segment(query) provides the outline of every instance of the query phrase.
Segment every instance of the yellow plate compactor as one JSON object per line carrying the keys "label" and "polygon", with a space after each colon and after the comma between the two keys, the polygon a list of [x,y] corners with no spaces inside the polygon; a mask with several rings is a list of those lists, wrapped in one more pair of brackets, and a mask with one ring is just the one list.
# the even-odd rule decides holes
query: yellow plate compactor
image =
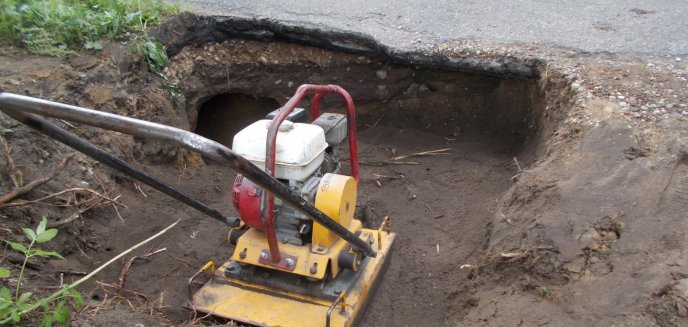
{"label": "yellow plate compactor", "polygon": [[[235,248],[230,260],[216,268],[210,262],[200,271],[209,270],[213,278],[192,296],[190,303],[192,309],[247,324],[262,326],[353,326],[362,315],[389,263],[390,251],[395,238],[386,219],[378,229],[366,229],[354,216],[359,176],[353,103],[347,92],[336,86],[303,85],[285,106],[242,130],[234,137],[232,150],[246,158],[298,194],[303,205],[311,205],[331,219],[315,223],[301,208],[284,203],[240,174],[233,184],[233,201],[242,221],[241,226],[231,229],[228,238]],[[333,92],[341,95],[347,105],[347,115],[325,113],[320,115],[318,103],[324,93]],[[339,146],[348,136],[351,177],[340,174]],[[310,120],[306,111],[295,106],[308,93],[315,93]],[[197,274],[188,281],[191,287]]]}
{"label": "yellow plate compactor", "polygon": [[[353,101],[346,91],[335,85],[302,85],[285,106],[242,130],[234,137],[233,149],[185,130],[100,111],[0,91],[0,110],[19,121],[194,208],[199,212],[230,225],[229,242],[236,247],[229,261],[216,268],[211,261],[189,279],[190,295],[195,279],[205,271],[210,271],[211,279],[190,297],[189,308],[246,324],[262,326],[353,326],[362,315],[388,265],[395,234],[390,232],[389,220],[385,219],[379,229],[366,229],[354,216],[357,187],[359,179],[354,108]],[[147,138],[161,139],[200,152],[210,159],[220,161],[239,173],[233,184],[233,201],[241,220],[226,216],[156,178],[119,159],[38,115],[57,118]],[[320,113],[319,102],[326,93],[337,93],[346,102],[347,115]],[[341,174],[339,145],[348,139],[351,177]],[[305,96],[313,94],[310,116],[304,109],[295,108]]]}

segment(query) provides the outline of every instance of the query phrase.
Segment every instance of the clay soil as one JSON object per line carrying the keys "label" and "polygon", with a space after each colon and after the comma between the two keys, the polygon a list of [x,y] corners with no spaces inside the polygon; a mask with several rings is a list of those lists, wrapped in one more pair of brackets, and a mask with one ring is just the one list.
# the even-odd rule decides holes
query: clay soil
{"label": "clay soil", "polygon": [[[233,133],[284,103],[301,83],[339,84],[351,93],[358,107],[358,139],[362,173],[356,214],[369,226],[377,226],[388,215],[398,236],[391,265],[362,321],[361,326],[576,325],[687,325],[688,295],[685,210],[688,172],[686,119],[676,112],[654,120],[636,120],[608,97],[618,90],[634,93],[659,80],[675,89],[675,103],[686,103],[685,78],[671,70],[637,71],[638,61],[606,63],[604,58],[577,58],[576,69],[553,53],[538,79],[502,78],[434,68],[428,69],[295,44],[241,40],[227,41],[181,46],[164,74],[179,88],[180,97],[172,98],[161,77],[148,73],[144,64],[119,44],[108,44],[103,51],[65,58],[30,57],[11,48],[0,51],[0,86],[3,90],[107,111],[191,130],[230,146]],[[226,241],[226,226],[78,153],[58,177],[18,200],[33,200],[71,188],[92,189],[118,202],[105,201],[89,209],[77,203],[90,197],[86,191],[71,191],[38,203],[1,208],[0,238],[21,241],[21,227],[35,226],[44,214],[60,231],[56,240],[44,246],[65,256],[65,260],[36,260],[30,263],[24,287],[45,295],[63,282],[68,283],[177,220],[181,223],[156,240],[110,266],[80,288],[87,306],[73,315],[73,326],[108,326],[213,324],[219,321],[195,316],[185,308],[188,278],[207,261],[224,262],[233,251]],[[231,203],[231,186],[235,173],[223,165],[169,144],[57,121],[65,127],[232,217],[236,215]],[[74,151],[2,115],[2,126],[12,159],[26,182],[49,174],[63,157]],[[444,155],[407,158],[407,164],[384,163],[390,157],[446,148]],[[5,247],[1,262],[15,273],[22,258]],[[3,165],[0,189],[3,194],[13,188],[7,165]],[[341,112],[341,101],[326,97],[323,110]],[[622,74],[640,82],[633,85],[613,77]],[[126,267],[131,258],[151,255]],[[3,280],[4,285],[15,287],[16,279]]]}

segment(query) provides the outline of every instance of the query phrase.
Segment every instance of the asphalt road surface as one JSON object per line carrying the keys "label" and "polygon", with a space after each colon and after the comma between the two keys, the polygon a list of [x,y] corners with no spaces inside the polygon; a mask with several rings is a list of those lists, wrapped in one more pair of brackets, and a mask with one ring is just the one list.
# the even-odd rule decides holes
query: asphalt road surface
{"label": "asphalt road surface", "polygon": [[688,0],[632,1],[608,0],[581,0],[577,1],[547,0],[512,0],[508,1],[488,0],[438,0],[434,1],[352,0],[343,1],[321,0],[279,0],[257,1],[233,0],[191,0],[189,6],[193,12],[210,15],[265,18],[289,24],[362,33],[369,35],[386,45],[400,49],[419,49],[447,42],[468,40],[482,44],[512,44],[570,48],[578,51],[619,53],[646,56],[670,56],[685,57],[688,53]]}

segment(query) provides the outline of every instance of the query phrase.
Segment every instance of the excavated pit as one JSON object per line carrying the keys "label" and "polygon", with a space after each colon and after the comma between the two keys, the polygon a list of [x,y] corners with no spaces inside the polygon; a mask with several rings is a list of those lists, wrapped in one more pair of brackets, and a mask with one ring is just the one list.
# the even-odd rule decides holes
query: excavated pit
{"label": "excavated pit", "polygon": [[[645,131],[627,125],[630,112],[607,100],[607,90],[627,90],[629,96],[669,85],[680,91],[681,80],[660,70],[594,58],[572,57],[568,50],[545,62],[537,59],[461,52],[440,48],[419,53],[389,48],[364,36],[262,19],[184,16],[162,27],[158,39],[166,44],[172,62],[162,76],[147,72],[145,63],[118,44],[106,44],[102,51],[66,58],[49,58],[4,51],[0,63],[4,91],[44,98],[152,121],[194,131],[228,145],[235,132],[286,102],[301,83],[338,84],[350,92],[357,106],[358,136],[362,175],[356,215],[368,226],[376,226],[388,215],[398,236],[391,264],[360,326],[569,325],[672,325],[685,311],[681,216],[686,172],[684,120],[664,119]],[[185,325],[198,319],[186,308],[188,278],[208,261],[225,262],[233,251],[226,241],[226,226],[78,153],[62,174],[25,197],[32,205],[3,208],[2,239],[24,243],[21,227],[36,226],[43,215],[58,225],[59,235],[41,248],[58,251],[66,260],[30,260],[22,290],[47,295],[59,285],[72,282],[176,220],[179,224],[157,239],[114,263],[80,286],[87,307],[74,315],[73,325],[94,326],[122,325],[122,321],[146,325]],[[230,202],[234,171],[174,145],[64,122],[55,122],[228,215],[237,215]],[[72,150],[5,117],[0,118],[14,162],[28,182],[44,177]],[[90,193],[61,193],[73,187],[97,190],[116,200],[88,210]],[[390,157],[448,148],[447,155],[403,158],[404,164],[384,162]],[[4,266],[17,273],[23,262],[9,247],[2,253]],[[326,96],[323,111],[342,111],[342,104],[337,96]],[[1,187],[5,194],[12,186],[7,169]],[[56,194],[56,198],[40,202],[46,194]],[[214,324],[204,317],[200,324]]]}
{"label": "excavated pit", "polygon": [[[463,263],[475,263],[490,245],[491,232],[506,191],[514,188],[514,176],[547,153],[545,145],[570,104],[570,91],[564,81],[537,77],[537,63],[505,58],[492,59],[395,52],[367,40],[349,36],[266,26],[273,38],[241,36],[217,29],[224,25],[192,20],[164,26],[161,39],[168,46],[171,62],[164,72],[167,82],[136,68],[136,62],[117,57],[118,49],[111,50],[112,63],[107,54],[82,60],[73,59],[73,67],[48,62],[44,65],[22,64],[31,69],[58,69],[46,87],[55,86],[51,99],[170,125],[192,131],[229,146],[236,132],[286,103],[301,84],[336,84],[349,92],[356,106],[361,182],[358,192],[357,215],[368,227],[377,227],[387,215],[398,235],[390,265],[360,325],[403,326],[449,325],[471,308],[477,288],[472,274],[458,269]],[[227,261],[233,251],[226,239],[227,227],[160,193],[116,172],[83,159],[53,190],[82,180],[110,191],[127,208],[108,206],[88,211],[87,217],[61,229],[59,249],[67,260],[53,262],[35,279],[52,286],[63,272],[86,272],[132,246],[133,241],[146,239],[177,219],[179,225],[135,254],[139,257],[157,249],[166,249],[146,260],[138,260],[128,268],[125,261],[107,268],[95,280],[82,285],[83,294],[97,309],[107,300],[161,314],[171,324],[182,324],[196,318],[185,308],[188,298],[188,278],[210,260],[218,264]],[[235,173],[226,167],[169,144],[80,126],[77,131],[102,147],[229,216],[237,216],[230,198]],[[35,155],[31,146],[13,144],[23,151],[21,166],[42,166],[43,154]],[[343,112],[343,101],[336,95],[326,95],[321,105],[322,112]],[[41,211],[15,213],[21,217],[72,216],[71,208],[62,211],[52,208]],[[58,154],[68,151],[33,135],[40,145]],[[23,132],[9,136],[9,142],[28,142],[30,134]],[[413,154],[447,148],[443,155],[417,157]],[[168,85],[176,85],[176,104],[170,99]],[[347,148],[343,146],[343,168],[349,167]],[[310,109],[311,97],[307,97],[299,106]],[[411,155],[391,163],[387,159]],[[25,93],[39,96],[42,89]]]}
{"label": "excavated pit", "polygon": [[[356,105],[361,182],[358,192],[357,215],[368,227],[376,227],[388,215],[398,236],[389,268],[360,325],[401,326],[450,325],[477,303],[472,297],[478,290],[474,274],[458,269],[463,263],[475,263],[490,245],[492,224],[499,219],[498,206],[505,201],[507,190],[515,188],[513,177],[547,154],[546,144],[571,105],[571,92],[564,80],[550,77],[538,79],[536,63],[510,60],[395,53],[367,41],[340,35],[317,35],[312,31],[290,31],[289,36],[318,37],[323,42],[300,42],[287,38],[249,40],[230,34],[206,34],[208,25],[193,27],[193,21],[169,25],[165,35],[180,39],[162,39],[170,49],[171,63],[164,71],[167,81],[145,71],[145,64],[116,55],[127,51],[115,48],[107,54],[72,60],[72,65],[59,65],[54,61],[30,61],[14,56],[7,66],[24,66],[23,76],[43,76],[43,69],[55,70],[43,85],[49,89],[52,99],[174,126],[195,132],[229,146],[235,133],[285,103],[301,84],[337,84],[350,93]],[[127,207],[103,206],[60,228],[57,247],[66,259],[44,265],[40,274],[31,274],[32,282],[54,285],[63,273],[88,271],[130,247],[134,241],[146,239],[174,221],[181,220],[178,226],[134,255],[141,257],[159,248],[163,251],[127,266],[125,261],[102,270],[97,279],[83,284],[81,290],[95,310],[113,302],[159,314],[171,324],[183,324],[196,318],[185,308],[188,298],[188,278],[210,260],[218,264],[228,260],[233,250],[226,240],[227,227],[134,180],[82,157],[50,190],[58,193],[66,185],[98,185]],[[171,144],[80,126],[76,131],[93,142],[229,216],[237,215],[231,201],[233,170]],[[20,166],[42,167],[48,159],[39,147],[60,155],[72,151],[20,128],[8,137]],[[72,217],[73,208],[50,207],[11,212],[17,217]],[[343,103],[338,96],[326,95],[321,106],[322,112],[343,112]],[[12,88],[11,92],[40,96],[42,89]],[[447,148],[441,156],[417,156],[413,154]],[[176,85],[176,104],[169,96],[169,85]],[[347,146],[343,146],[343,167],[348,168]],[[88,323],[84,325],[109,325],[107,316],[98,317],[103,323]],[[390,157],[411,155],[390,164]],[[309,96],[299,106],[309,109]],[[272,26],[275,33],[289,31]],[[50,157],[54,165],[62,155]],[[336,49],[335,43],[351,49]],[[186,25],[186,33],[175,30]]]}
{"label": "excavated pit", "polygon": [[[191,130],[229,146],[234,133],[285,103],[300,84],[336,84],[347,90],[356,103],[359,150],[362,182],[359,189],[357,212],[367,226],[378,226],[386,215],[391,218],[393,228],[399,235],[390,267],[361,325],[400,326],[436,325],[457,311],[456,303],[463,303],[461,290],[468,277],[457,269],[486,248],[498,200],[512,184],[512,177],[518,173],[518,163],[525,166],[541,152],[541,143],[548,135],[552,117],[543,118],[544,96],[541,86],[535,79],[468,73],[453,69],[427,68],[289,43],[232,40],[183,48],[174,58],[169,74],[181,83]],[[207,170],[198,170],[195,177],[228,183],[233,179],[218,165],[210,164]],[[383,163],[388,158],[439,149],[449,149],[446,155],[410,157],[396,164]],[[343,103],[336,94],[324,97],[322,111],[343,112]],[[218,261],[226,261],[230,248],[224,246],[205,256]],[[229,203],[231,189],[223,186],[213,196],[213,201]],[[310,108],[309,97],[299,107]]]}

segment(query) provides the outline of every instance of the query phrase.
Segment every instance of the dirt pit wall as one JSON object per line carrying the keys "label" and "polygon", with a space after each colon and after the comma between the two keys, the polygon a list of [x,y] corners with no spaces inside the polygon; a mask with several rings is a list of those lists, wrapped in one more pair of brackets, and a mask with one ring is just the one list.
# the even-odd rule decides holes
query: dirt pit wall
{"label": "dirt pit wall", "polygon": [[[231,40],[221,43],[187,47],[174,57],[173,64],[167,71],[172,81],[179,82],[181,92],[185,95],[187,113],[192,126],[197,128],[199,112],[211,98],[224,94],[273,99],[275,103],[283,104],[301,84],[336,84],[347,90],[355,101],[358,118],[363,126],[383,123],[403,128],[423,129],[450,138],[460,135],[482,134],[512,149],[506,151],[518,152],[537,135],[538,123],[536,117],[538,111],[538,88],[535,81],[524,79],[509,79],[438,69],[425,69],[413,66],[394,64],[365,57],[285,43]],[[337,95],[324,97],[323,110],[341,111],[343,103]],[[220,103],[214,103],[218,110],[245,111],[239,106],[222,109]],[[310,98],[300,105],[310,109]],[[217,119],[211,123],[223,124]]]}

